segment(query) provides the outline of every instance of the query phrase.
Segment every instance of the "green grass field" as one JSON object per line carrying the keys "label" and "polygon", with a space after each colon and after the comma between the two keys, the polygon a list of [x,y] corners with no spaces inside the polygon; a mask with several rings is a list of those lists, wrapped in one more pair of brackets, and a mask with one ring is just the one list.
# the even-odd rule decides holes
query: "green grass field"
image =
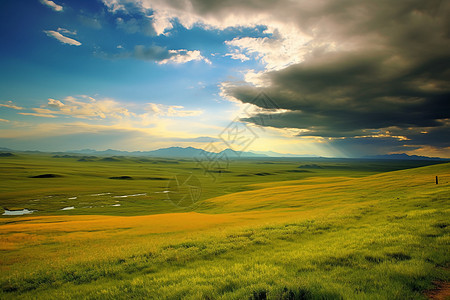
{"label": "green grass field", "polygon": [[[436,283],[449,282],[450,164],[428,161],[393,161],[314,159],[257,159],[235,160],[221,173],[206,174],[194,160],[121,157],[54,157],[49,154],[17,154],[0,158],[0,205],[8,210],[28,209],[35,211],[27,216],[0,216],[0,299],[127,299],[131,298],[170,299],[425,299]],[[178,174],[194,174],[199,181],[202,193],[195,205],[188,207],[174,205],[168,190],[169,180]],[[439,177],[439,184],[435,184],[435,176]]]}

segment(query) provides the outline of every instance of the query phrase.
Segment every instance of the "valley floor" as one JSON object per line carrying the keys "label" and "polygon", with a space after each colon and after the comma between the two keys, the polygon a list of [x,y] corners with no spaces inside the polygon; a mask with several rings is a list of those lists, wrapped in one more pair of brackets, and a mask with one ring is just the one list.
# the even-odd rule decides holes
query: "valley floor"
{"label": "valley floor", "polygon": [[[175,212],[128,216],[96,215],[34,215],[0,218],[0,299],[127,299],[131,298],[176,299],[425,299],[434,287],[433,282],[449,282],[450,236],[450,163],[356,177],[338,176],[315,177],[286,181],[269,181],[250,184],[249,189],[216,196],[204,200],[191,212]],[[441,180],[437,186],[434,181],[436,175]]]}

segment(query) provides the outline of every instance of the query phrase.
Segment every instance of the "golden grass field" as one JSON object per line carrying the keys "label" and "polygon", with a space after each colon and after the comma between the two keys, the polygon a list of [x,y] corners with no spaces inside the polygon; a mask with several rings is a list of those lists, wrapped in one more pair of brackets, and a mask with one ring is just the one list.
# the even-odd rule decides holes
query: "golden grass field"
{"label": "golden grass field", "polygon": [[[248,183],[248,190],[221,195],[204,200],[191,211],[125,216],[99,215],[31,215],[16,217],[4,217],[0,219],[0,242],[1,298],[42,299],[58,298],[117,299],[136,298],[179,299],[426,299],[426,291],[434,288],[433,282],[449,282],[450,164],[446,163],[359,177],[345,176],[312,176],[305,179]],[[434,181],[436,175],[440,182],[437,186]]]}

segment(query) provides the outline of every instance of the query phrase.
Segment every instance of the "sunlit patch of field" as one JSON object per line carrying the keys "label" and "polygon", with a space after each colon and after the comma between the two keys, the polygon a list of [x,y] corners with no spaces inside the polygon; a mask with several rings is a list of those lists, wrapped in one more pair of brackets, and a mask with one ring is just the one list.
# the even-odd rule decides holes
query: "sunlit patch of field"
{"label": "sunlit patch of field", "polygon": [[[0,157],[0,206],[10,209],[29,209],[40,215],[144,215],[187,211],[175,206],[167,199],[167,195],[163,193],[167,188],[169,179],[180,173],[190,173],[201,179],[202,189],[202,200],[238,192],[270,187],[285,186],[291,182],[295,185],[312,184],[328,184],[337,181],[367,176],[389,171],[422,166],[435,163],[415,161],[378,162],[353,160],[326,160],[317,159],[312,161],[293,159],[239,160],[231,161],[228,171],[221,174],[206,174],[195,160],[182,160],[151,158],[115,157],[97,157],[84,160],[82,156],[53,156],[44,154],[32,155],[20,153],[11,157]],[[74,207],[74,209],[62,211],[65,207]],[[121,198],[125,195],[140,195]],[[120,204],[120,208],[113,205]]]}
{"label": "sunlit patch of field", "polygon": [[[55,259],[54,254],[66,256],[71,260],[88,261],[99,258],[107,258],[106,252],[112,253],[118,251],[114,255],[120,254],[126,241],[125,247],[131,249],[152,246],[161,245],[172,239],[178,241],[191,239],[197,236],[216,234],[234,228],[242,228],[263,223],[268,224],[275,224],[285,220],[318,216],[324,213],[323,210],[311,211],[306,214],[301,212],[296,213],[272,210],[272,211],[247,212],[223,214],[208,214],[192,212],[143,216],[120,217],[112,216],[58,216],[36,217],[23,217],[20,222],[8,223],[8,221],[2,220],[0,239],[0,244],[4,245],[2,250],[16,250],[4,255],[1,259],[1,270],[5,272],[10,271],[14,272],[16,267],[15,263],[19,261],[20,265],[36,263],[40,264],[42,260]],[[50,246],[55,251],[47,252],[38,250],[44,245]],[[92,249],[87,257],[86,248]]]}
{"label": "sunlit patch of field", "polygon": [[[310,209],[318,206],[333,209],[333,206],[344,207],[348,204],[354,204],[372,199],[378,201],[398,201],[406,194],[410,197],[416,193],[423,194],[428,192],[433,193],[438,189],[446,189],[450,180],[448,165],[427,167],[415,171],[405,170],[359,178],[334,177],[330,178],[311,178],[301,181],[293,181],[256,184],[260,189],[253,191],[248,191],[221,196],[204,201],[203,205],[212,209],[217,206],[221,211],[245,211],[253,209],[278,208],[297,208]],[[441,181],[441,186],[435,186],[434,175],[439,177]],[[427,168],[433,168],[434,176],[430,174]]]}
{"label": "sunlit patch of field", "polygon": [[[232,172],[222,179],[234,187],[235,192],[218,194],[201,201],[193,212],[183,211],[144,215],[111,215],[116,213],[101,215],[33,215],[0,218],[0,298],[126,299],[130,298],[181,299],[422,299],[426,290],[433,288],[433,281],[449,281],[450,225],[450,163],[376,174],[344,172],[319,173],[300,179],[284,176],[274,177],[257,175],[245,180],[236,180]],[[267,171],[272,173],[293,168],[280,166]],[[144,204],[137,201],[127,203],[136,210]],[[439,185],[434,184],[435,176],[439,177]],[[126,193],[138,192],[129,188]]]}

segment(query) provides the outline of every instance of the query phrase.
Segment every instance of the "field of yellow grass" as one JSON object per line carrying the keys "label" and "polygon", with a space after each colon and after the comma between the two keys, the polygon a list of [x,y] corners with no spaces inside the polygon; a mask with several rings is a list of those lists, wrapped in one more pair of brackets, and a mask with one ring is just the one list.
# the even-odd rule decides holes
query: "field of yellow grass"
{"label": "field of yellow grass", "polygon": [[[315,177],[299,180],[259,183],[249,185],[250,190],[223,195],[202,201],[194,211],[137,216],[74,215],[26,216],[0,219],[0,265],[2,285],[1,298],[121,298],[136,297],[178,299],[239,299],[252,297],[256,299],[325,299],[332,298],[389,299],[422,298],[424,290],[432,287],[431,282],[435,280],[448,280],[449,272],[450,163],[397,171],[356,178],[343,176],[327,177]],[[435,176],[439,177],[440,184],[435,184]]]}

